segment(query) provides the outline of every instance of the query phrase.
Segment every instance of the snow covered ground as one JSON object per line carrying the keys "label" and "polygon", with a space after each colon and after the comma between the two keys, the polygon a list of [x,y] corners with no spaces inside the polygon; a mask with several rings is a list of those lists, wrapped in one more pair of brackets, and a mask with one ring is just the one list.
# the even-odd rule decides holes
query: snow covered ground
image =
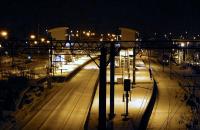
{"label": "snow covered ground", "polygon": [[[15,125],[16,121],[17,120],[21,120],[30,112],[36,107],[40,106],[42,101],[50,96],[50,98],[58,91],[63,84],[61,83],[52,83],[53,88],[51,89],[47,88],[47,83],[45,82],[39,85],[37,84],[32,84],[33,87],[27,91],[26,92],[24,98],[24,102],[21,107],[15,111],[9,111],[9,113],[5,115],[5,110],[3,118],[4,117],[0,122],[0,129],[8,129],[14,125]],[[76,70],[78,67],[84,64],[90,60],[90,58],[88,57],[81,57],[80,59],[68,64],[69,65],[65,66],[71,69],[64,73],[64,77],[65,75],[66,77]],[[36,73],[38,73],[37,77],[34,78],[38,79],[37,78],[46,76],[46,66],[45,68],[46,62],[42,62],[42,64],[34,63],[31,64],[33,65],[28,65],[33,69],[34,69]],[[13,71],[12,69],[11,71]]]}
{"label": "snow covered ground", "polygon": [[190,68],[184,69],[180,66],[172,65],[172,68],[170,72],[170,66],[166,66],[163,73],[163,69],[161,65],[153,58],[151,58],[151,66],[153,70],[153,74],[158,83],[158,98],[148,125],[148,129],[151,130],[160,130],[162,129],[175,130],[179,129],[184,130],[188,129],[195,130],[200,128],[199,125],[200,118],[199,117],[199,103],[198,103],[200,95],[199,94],[198,84],[194,85],[197,80],[198,82],[197,74],[193,72],[194,71]]}

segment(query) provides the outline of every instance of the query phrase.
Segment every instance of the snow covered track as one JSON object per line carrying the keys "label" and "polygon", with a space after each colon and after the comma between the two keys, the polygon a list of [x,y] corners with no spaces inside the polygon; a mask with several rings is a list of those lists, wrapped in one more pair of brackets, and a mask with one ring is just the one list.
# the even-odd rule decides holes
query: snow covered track
{"label": "snow covered track", "polygon": [[[51,98],[49,102],[48,102],[34,115],[32,119],[27,122],[27,123],[21,128],[25,130],[46,129],[51,130],[58,129],[83,129],[84,127],[85,120],[86,120],[91,101],[92,95],[94,91],[95,86],[98,79],[98,70],[93,68],[89,69],[83,69],[68,82],[66,82],[62,88]],[[87,66],[89,66],[94,63],[92,63]]]}

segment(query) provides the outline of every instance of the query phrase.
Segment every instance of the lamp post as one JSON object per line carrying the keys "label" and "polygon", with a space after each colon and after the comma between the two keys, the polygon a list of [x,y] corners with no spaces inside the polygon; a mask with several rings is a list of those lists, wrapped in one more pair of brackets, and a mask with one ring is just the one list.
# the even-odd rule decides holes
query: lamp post
{"label": "lamp post", "polygon": [[34,44],[38,44],[36,42],[38,41],[35,41],[36,37],[36,35],[32,34],[29,36],[30,44],[29,42],[30,46]]}
{"label": "lamp post", "polygon": [[185,62],[185,51],[184,46],[185,48],[185,43],[183,42],[182,41],[180,45],[182,49],[182,54],[183,62]]}
{"label": "lamp post", "polygon": [[186,59],[189,60],[189,52],[188,47],[190,43],[188,41],[187,43],[187,55]]}
{"label": "lamp post", "polygon": [[[6,40],[8,37],[8,32],[5,30],[1,30],[0,33],[0,40],[2,40],[2,43],[0,43],[0,49],[3,48],[4,42],[3,44],[4,40]],[[0,58],[0,60],[1,60],[1,59]]]}

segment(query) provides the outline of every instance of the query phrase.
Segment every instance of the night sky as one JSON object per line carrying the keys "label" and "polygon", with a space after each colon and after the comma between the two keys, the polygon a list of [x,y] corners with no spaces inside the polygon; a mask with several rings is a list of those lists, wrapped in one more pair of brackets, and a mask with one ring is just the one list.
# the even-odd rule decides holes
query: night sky
{"label": "night sky", "polygon": [[111,1],[107,0],[78,0],[34,0],[2,0],[0,6],[0,28],[6,28],[17,31],[17,30],[25,33],[36,30],[39,23],[40,28],[48,28],[58,26],[67,26],[75,28],[92,28],[96,30],[103,31],[108,31],[119,26],[123,26],[128,27],[135,28],[141,31],[152,32],[183,32],[187,31],[193,33],[200,33],[200,10],[198,0],[131,0],[115,0]]}

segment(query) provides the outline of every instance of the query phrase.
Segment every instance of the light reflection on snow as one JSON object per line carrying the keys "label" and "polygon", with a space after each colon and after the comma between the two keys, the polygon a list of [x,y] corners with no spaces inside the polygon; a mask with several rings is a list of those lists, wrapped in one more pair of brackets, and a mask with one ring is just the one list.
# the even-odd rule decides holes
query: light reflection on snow
{"label": "light reflection on snow", "polygon": [[143,103],[143,99],[141,98],[134,98],[133,100],[129,102],[130,107],[139,109]]}
{"label": "light reflection on snow", "polygon": [[[58,68],[56,70],[55,74],[61,74],[62,76],[62,73],[66,73],[71,72],[77,68],[79,66],[83,64],[89,60],[90,60],[90,57],[86,56],[80,57],[80,58],[76,60],[72,60],[72,62],[70,62],[66,63],[66,61],[64,57],[63,58],[61,54],[60,56],[56,57],[59,62],[56,64],[59,64]],[[90,68],[85,68],[88,69],[92,69]],[[94,69],[96,69],[95,67]],[[93,67],[92,68],[93,70]]]}

